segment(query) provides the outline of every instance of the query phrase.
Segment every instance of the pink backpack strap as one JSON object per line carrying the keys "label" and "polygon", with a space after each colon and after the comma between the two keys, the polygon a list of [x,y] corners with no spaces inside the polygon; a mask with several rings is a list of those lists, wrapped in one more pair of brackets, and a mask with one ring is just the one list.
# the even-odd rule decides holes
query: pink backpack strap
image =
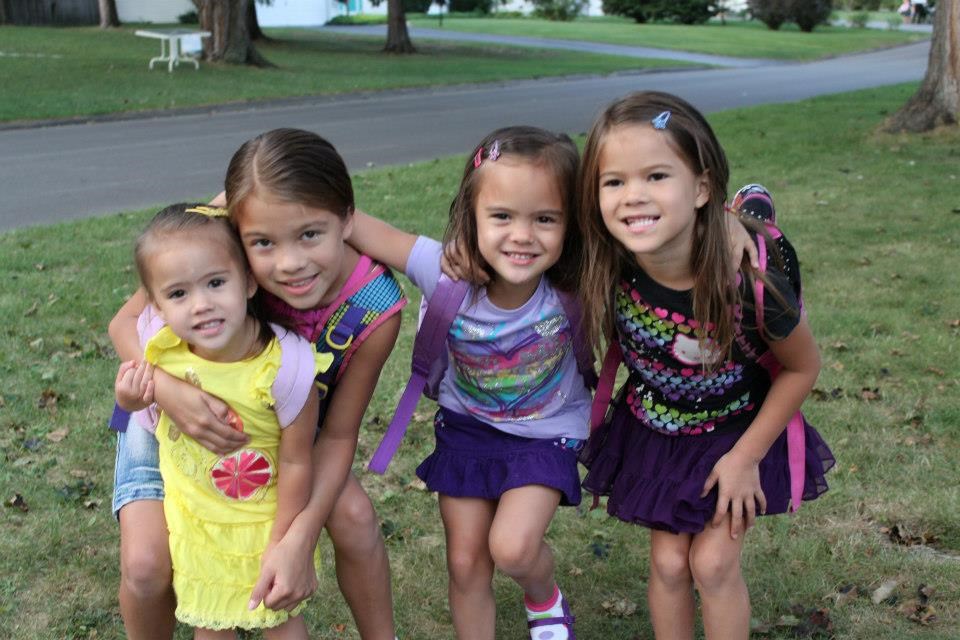
{"label": "pink backpack strap", "polygon": [[608,347],[607,352],[604,358],[591,408],[591,432],[599,427],[602,423],[612,398],[612,393],[617,371],[622,360],[622,351],[618,342],[614,339]]}
{"label": "pink backpack strap", "polygon": [[300,413],[310,394],[314,392],[315,360],[313,346],[295,333],[272,323],[271,328],[278,340],[281,352],[279,365],[276,376],[271,387],[271,392],[275,402],[274,410],[281,428],[288,427]]}
{"label": "pink backpack strap", "polygon": [[433,365],[444,353],[447,338],[454,319],[470,287],[466,281],[453,281],[442,275],[437,286],[429,300],[425,314],[415,337],[411,365],[411,374],[389,426],[368,466],[371,471],[380,474],[384,473],[401,442],[419,399],[424,390]]}
{"label": "pink backpack strap", "polygon": [[[801,412],[797,411],[791,418],[786,427],[787,435],[788,463],[790,479],[790,512],[796,512],[801,506],[805,476],[805,423]],[[754,302],[757,328],[762,337],[764,331],[764,283],[759,277],[754,280]],[[757,361],[768,370],[771,380],[776,377],[781,368],[771,350],[768,349]],[[766,244],[761,237],[757,247],[760,273],[765,273],[768,262]],[[767,223],[768,231],[774,239],[783,234],[773,224]]]}

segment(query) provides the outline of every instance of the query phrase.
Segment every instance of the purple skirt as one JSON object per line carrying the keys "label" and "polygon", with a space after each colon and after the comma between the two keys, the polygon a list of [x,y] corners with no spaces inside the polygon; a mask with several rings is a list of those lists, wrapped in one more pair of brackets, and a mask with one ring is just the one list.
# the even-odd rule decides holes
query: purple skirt
{"label": "purple skirt", "polygon": [[[715,515],[718,494],[716,486],[706,497],[699,497],[703,486],[715,463],[735,445],[744,430],[736,430],[693,436],[667,436],[638,423],[626,404],[618,402],[608,420],[594,432],[581,454],[581,462],[589,469],[582,486],[595,495],[608,496],[607,512],[624,521],[675,533],[699,533]],[[760,465],[760,482],[767,501],[767,515],[787,512],[789,506],[790,488],[786,432],[774,442]],[[803,500],[814,500],[828,489],[824,474],[836,463],[833,455],[817,431],[810,424],[805,424],[806,455]]]}
{"label": "purple skirt", "polygon": [[497,501],[506,491],[528,485],[543,485],[561,491],[561,506],[575,506],[581,502],[581,489],[576,459],[584,441],[564,438],[552,439],[527,438],[503,432],[475,418],[441,408],[435,416],[436,448],[417,468],[416,473],[431,491],[454,497],[473,497]]}

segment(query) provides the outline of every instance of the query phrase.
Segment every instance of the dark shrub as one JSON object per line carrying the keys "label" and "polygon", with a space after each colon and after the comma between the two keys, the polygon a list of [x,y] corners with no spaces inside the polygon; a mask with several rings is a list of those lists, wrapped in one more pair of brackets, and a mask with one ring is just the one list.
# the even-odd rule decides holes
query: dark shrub
{"label": "dark shrub", "polygon": [[802,32],[812,32],[817,25],[828,22],[833,9],[831,0],[793,0],[792,2],[790,18],[797,23]]}
{"label": "dark shrub", "polygon": [[792,0],[748,0],[748,7],[750,12],[753,17],[762,22],[771,30],[778,30],[783,23],[789,20]]}
{"label": "dark shrub", "polygon": [[571,21],[576,18],[587,4],[587,0],[530,0],[535,8],[534,15],[555,21]]}

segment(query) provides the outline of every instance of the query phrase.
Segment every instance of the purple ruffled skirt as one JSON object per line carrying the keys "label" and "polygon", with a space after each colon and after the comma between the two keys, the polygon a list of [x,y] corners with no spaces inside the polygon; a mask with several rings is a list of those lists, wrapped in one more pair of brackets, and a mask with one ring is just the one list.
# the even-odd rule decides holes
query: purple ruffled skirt
{"label": "purple ruffled skirt", "polygon": [[453,497],[472,497],[496,500],[509,490],[528,485],[543,485],[561,491],[561,506],[575,506],[581,502],[581,489],[576,459],[584,441],[563,438],[553,439],[527,438],[503,432],[475,418],[441,408],[435,416],[436,448],[416,469],[417,476],[424,481],[430,490]]}
{"label": "purple ruffled skirt", "polygon": [[[582,486],[592,494],[608,496],[607,512],[621,520],[675,533],[699,533],[715,514],[718,493],[716,487],[704,498],[699,497],[703,486],[715,463],[734,446],[743,431],[737,430],[694,436],[667,436],[640,424],[625,403],[618,402],[605,423],[595,431],[581,453],[581,462],[589,469]],[[786,432],[773,443],[760,465],[760,480],[767,502],[767,515],[787,512],[789,506],[790,488]],[[836,463],[833,455],[817,430],[805,423],[806,456],[803,501],[814,500],[828,489],[824,474]]]}

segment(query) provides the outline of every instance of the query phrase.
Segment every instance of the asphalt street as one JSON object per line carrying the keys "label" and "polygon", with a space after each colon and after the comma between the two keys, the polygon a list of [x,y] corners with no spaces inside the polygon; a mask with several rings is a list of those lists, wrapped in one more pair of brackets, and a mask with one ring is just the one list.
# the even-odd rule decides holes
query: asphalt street
{"label": "asphalt street", "polygon": [[906,46],[808,63],[759,63],[744,67],[549,79],[360,94],[184,112],[170,112],[146,118],[121,118],[77,124],[0,129],[0,230],[153,207],[177,201],[206,199],[220,190],[228,159],[242,142],[260,132],[280,126],[311,129],[332,140],[353,170],[419,161],[466,152],[489,130],[508,124],[531,124],[574,134],[584,132],[603,105],[618,96],[637,89],[660,89],[681,95],[706,112],[759,104],[788,102],[815,96],[922,79],[927,61],[929,41]]}

